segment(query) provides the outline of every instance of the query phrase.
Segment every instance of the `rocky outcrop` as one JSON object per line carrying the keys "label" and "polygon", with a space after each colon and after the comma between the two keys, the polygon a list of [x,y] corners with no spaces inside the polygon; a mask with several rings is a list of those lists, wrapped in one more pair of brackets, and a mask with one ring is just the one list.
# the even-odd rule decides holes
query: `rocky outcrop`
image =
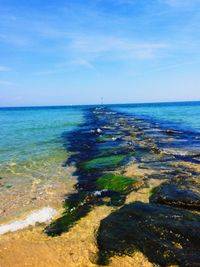
{"label": "rocky outcrop", "polygon": [[150,261],[163,266],[177,265],[182,266],[199,266],[200,260],[200,248],[199,244],[200,228],[200,215],[181,209],[169,207],[157,204],[146,204],[139,202],[137,202],[132,204],[126,205],[103,220],[101,222],[97,237],[97,241],[99,248],[99,264],[105,265],[109,263],[109,258],[114,255],[130,254],[137,250],[141,251],[147,256]]}

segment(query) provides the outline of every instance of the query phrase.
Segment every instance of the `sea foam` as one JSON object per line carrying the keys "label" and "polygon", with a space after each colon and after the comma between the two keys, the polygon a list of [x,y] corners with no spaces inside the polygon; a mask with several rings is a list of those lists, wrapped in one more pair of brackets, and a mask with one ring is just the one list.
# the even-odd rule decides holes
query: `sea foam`
{"label": "sea foam", "polygon": [[39,210],[35,211],[34,211],[23,220],[18,220],[7,224],[1,225],[0,226],[0,235],[2,235],[9,232],[13,232],[18,230],[23,229],[29,226],[33,226],[37,223],[42,223],[48,221],[56,215],[56,210],[50,207],[45,207]]}

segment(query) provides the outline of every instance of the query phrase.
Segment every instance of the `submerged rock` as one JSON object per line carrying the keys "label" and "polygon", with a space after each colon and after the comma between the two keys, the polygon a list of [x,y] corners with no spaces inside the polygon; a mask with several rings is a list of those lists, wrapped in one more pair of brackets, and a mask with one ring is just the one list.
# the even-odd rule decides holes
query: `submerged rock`
{"label": "submerged rock", "polygon": [[91,160],[84,163],[83,163],[82,167],[84,170],[97,169],[111,169],[115,168],[120,165],[125,158],[125,156],[123,155],[115,155],[113,156],[101,157],[95,158]]}
{"label": "submerged rock", "polygon": [[104,265],[108,264],[111,256],[124,254],[131,255],[134,251],[138,250],[145,254],[151,262],[164,266],[174,265],[178,264],[180,266],[199,266],[200,260],[200,242],[199,238],[200,234],[200,215],[181,209],[169,207],[163,205],[147,204],[136,202],[125,206],[110,215],[101,221],[97,236],[97,241],[99,249],[99,256],[98,263]]}

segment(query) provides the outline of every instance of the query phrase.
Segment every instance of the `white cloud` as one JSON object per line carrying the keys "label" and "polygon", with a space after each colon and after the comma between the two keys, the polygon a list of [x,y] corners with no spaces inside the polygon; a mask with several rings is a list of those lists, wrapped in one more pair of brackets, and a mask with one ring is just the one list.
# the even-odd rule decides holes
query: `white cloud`
{"label": "white cloud", "polygon": [[90,37],[86,36],[82,36],[72,39],[71,48],[75,53],[87,56],[96,57],[107,56],[108,59],[111,54],[115,59],[131,59],[129,58],[145,59],[154,58],[159,50],[169,48],[168,44],[160,42],[137,42],[131,39],[112,36],[104,36],[98,35]]}

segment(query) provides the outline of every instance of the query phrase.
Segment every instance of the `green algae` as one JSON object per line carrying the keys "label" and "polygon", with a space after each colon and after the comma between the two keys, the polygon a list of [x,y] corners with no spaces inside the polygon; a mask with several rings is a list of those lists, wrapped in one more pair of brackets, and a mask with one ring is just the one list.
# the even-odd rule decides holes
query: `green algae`
{"label": "green algae", "polygon": [[50,236],[56,236],[60,235],[64,232],[68,231],[71,227],[73,227],[76,222],[83,217],[87,215],[87,214],[90,210],[93,203],[92,204],[92,199],[89,198],[87,193],[83,192],[79,193],[81,194],[73,194],[68,198],[65,201],[64,206],[65,210],[60,218],[57,219],[50,224],[45,230],[46,233]]}
{"label": "green algae", "polygon": [[111,173],[101,176],[96,182],[97,188],[101,190],[104,189],[120,192],[125,192],[131,190],[133,186],[133,185],[138,181],[133,178],[124,176]]}
{"label": "green algae", "polygon": [[95,169],[111,168],[116,167],[125,159],[125,156],[123,155],[114,155],[116,156],[99,157],[86,162],[82,165],[82,168],[86,170]]}
{"label": "green algae", "polygon": [[111,141],[112,140],[112,136],[110,135],[100,135],[99,137],[98,135],[97,142],[104,142]]}
{"label": "green algae", "polygon": [[76,222],[83,217],[87,215],[91,208],[91,206],[87,205],[83,205],[85,206],[80,207],[70,211],[71,210],[67,210],[67,211],[63,213],[63,216],[59,218],[46,227],[45,232],[48,236],[52,236],[52,237],[60,235],[64,232],[68,231],[71,227],[73,227]]}

